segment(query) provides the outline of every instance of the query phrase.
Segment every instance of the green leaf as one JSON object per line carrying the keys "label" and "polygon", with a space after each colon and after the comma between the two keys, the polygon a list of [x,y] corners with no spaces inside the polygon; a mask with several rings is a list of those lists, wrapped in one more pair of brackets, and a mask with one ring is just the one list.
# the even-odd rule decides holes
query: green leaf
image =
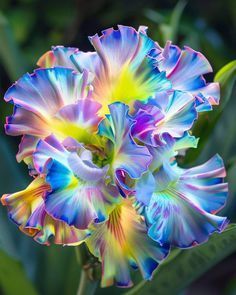
{"label": "green leaf", "polygon": [[28,279],[25,274],[22,266],[19,262],[13,259],[5,253],[4,252],[0,250],[0,288],[1,294],[8,295],[25,295],[29,294],[32,295],[36,295],[38,294],[36,290],[34,288],[32,284]]}
{"label": "green leaf", "polygon": [[199,144],[197,149],[193,149],[188,152],[184,162],[188,163],[195,160],[201,153],[205,149],[206,143],[210,138],[217,123],[221,116],[223,111],[230,100],[231,99],[234,86],[236,79],[236,59],[223,67],[219,70],[215,76],[214,82],[219,82],[221,91],[220,105],[215,107],[212,112],[208,112],[200,114],[197,122],[193,130],[193,134],[197,137],[201,137],[200,138]]}
{"label": "green leaf", "polygon": [[182,13],[186,5],[186,2],[184,1],[179,1],[175,7],[170,17],[170,19],[168,23],[164,23],[160,24],[160,30],[163,36],[163,38],[165,42],[169,40],[173,42],[174,43],[177,41],[179,25]]}
{"label": "green leaf", "polygon": [[165,41],[171,40],[173,43],[177,41],[178,34],[180,21],[181,17],[182,14],[187,2],[183,0],[180,0],[176,5],[173,10],[171,14],[172,15],[165,16],[154,10],[150,9],[146,9],[144,12],[145,16],[153,22],[158,24],[160,32],[159,41],[160,43],[160,38],[162,38],[163,44],[163,45],[167,42]]}
{"label": "green leaf", "polygon": [[235,180],[236,170],[236,160],[235,158],[235,162],[230,165],[227,170],[227,179],[229,187],[229,193],[225,207],[222,209],[221,214],[221,215],[226,216],[233,222],[235,222],[236,220],[236,214],[235,210],[236,206],[236,197],[235,199],[236,193],[236,184]]}
{"label": "green leaf", "polygon": [[12,145],[17,143],[13,141],[0,133],[0,143],[1,141],[0,148],[1,160],[1,164],[4,169],[0,169],[0,195],[7,193],[12,193],[15,191],[19,191],[27,186],[30,181],[29,175],[28,177],[27,172],[27,166],[22,163],[21,164],[17,163],[15,156],[16,152]]}
{"label": "green leaf", "polygon": [[220,234],[216,233],[211,236],[208,242],[199,246],[189,249],[182,250],[169,260],[161,264],[154,276],[153,280],[150,282],[142,281],[132,289],[129,291],[124,293],[124,295],[155,295],[162,295],[177,294],[182,290],[212,267],[231,254],[236,250],[236,223],[228,226],[224,232]]}
{"label": "green leaf", "polygon": [[[37,288],[41,294],[48,294],[52,295],[61,294],[72,295],[76,294],[78,287],[82,268],[81,263],[77,260],[77,256],[75,254],[75,249],[81,249],[81,245],[77,247],[71,247],[67,246],[63,247],[58,245],[52,245],[49,247],[43,247],[40,244],[41,252],[41,256],[37,264],[37,269],[36,284]],[[80,255],[78,252],[78,256]]]}
{"label": "green leaf", "polygon": [[187,3],[186,1],[179,1],[175,7],[171,15],[170,23],[169,25],[171,29],[170,31],[169,40],[171,40],[173,43],[177,41],[178,31],[180,21],[181,17],[182,14]]}
{"label": "green leaf", "polygon": [[152,9],[148,9],[144,10],[144,13],[147,18],[158,24],[162,24],[160,23],[164,22],[164,18],[163,15],[156,11]]}
{"label": "green leaf", "polygon": [[222,67],[216,74],[214,80],[215,82],[219,82],[221,87],[221,95],[223,98],[221,101],[221,108],[224,108],[228,101],[232,92],[234,84],[236,80],[236,60],[234,60]]}
{"label": "green leaf", "polygon": [[25,71],[26,68],[25,65],[24,59],[21,53],[13,36],[13,33],[9,24],[7,20],[4,16],[0,10],[0,38],[1,42],[0,51],[0,57],[5,68],[11,80],[14,81],[20,77]]}

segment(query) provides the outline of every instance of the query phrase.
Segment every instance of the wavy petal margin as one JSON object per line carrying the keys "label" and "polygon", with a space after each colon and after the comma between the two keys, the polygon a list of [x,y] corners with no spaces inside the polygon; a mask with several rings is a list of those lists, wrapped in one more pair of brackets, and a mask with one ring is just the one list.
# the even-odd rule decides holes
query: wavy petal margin
{"label": "wavy petal margin", "polygon": [[139,268],[144,279],[150,280],[154,271],[158,265],[167,255],[169,251],[168,247],[161,247],[147,236],[146,226],[141,216],[137,214],[135,210],[132,206],[131,200],[127,199],[123,199],[123,203],[113,210],[108,220],[104,224],[98,225],[91,229],[92,235],[85,241],[91,253],[98,257],[102,263],[102,287],[112,286],[116,281],[116,286],[124,288],[130,287],[133,285],[130,275],[129,265],[135,269]]}
{"label": "wavy petal margin", "polygon": [[216,231],[220,232],[224,229],[228,222],[227,218],[213,215],[223,207],[227,197],[228,189],[227,183],[223,183],[223,179],[225,175],[223,163],[220,157],[217,155],[204,164],[190,169],[184,169],[169,166],[164,163],[163,167],[153,175],[156,180],[156,186],[146,210],[146,217],[150,227],[148,231],[149,236],[162,245],[171,245],[183,248],[190,247],[204,242],[208,240],[210,234]]}
{"label": "wavy petal margin", "polygon": [[100,168],[93,164],[92,160],[90,160],[91,156],[88,157],[88,151],[78,145],[77,151],[68,151],[55,137],[51,136],[44,141],[40,140],[37,146],[36,151],[33,155],[34,165],[38,172],[44,174],[46,181],[51,187],[51,191],[45,197],[45,208],[48,213],[56,219],[62,220],[68,224],[80,229],[86,229],[91,222],[104,222],[108,217],[109,211],[118,200],[118,191],[115,186],[110,184],[106,176],[109,167],[107,166]]}
{"label": "wavy petal margin", "polygon": [[94,78],[93,82],[95,99],[102,104],[101,115],[110,113],[106,105],[114,102],[119,101],[129,104],[131,106],[136,99],[141,100],[146,100],[157,92],[160,92],[171,88],[171,83],[165,76],[164,72],[160,73],[156,67],[153,67],[149,60],[148,53],[155,47],[157,51],[159,46],[146,35],[142,30],[138,31],[131,27],[123,26],[118,26],[117,30],[110,28],[103,31],[100,37],[97,34],[89,38],[97,53],[91,52],[85,53],[79,51],[71,55],[71,59],[74,63],[78,70],[88,69],[94,74]]}
{"label": "wavy petal margin", "polygon": [[44,197],[47,192],[51,190],[50,186],[45,181],[42,177],[37,177],[25,190],[12,194],[3,195],[1,199],[2,204],[8,208],[9,216],[19,227],[26,234],[33,237],[35,241],[49,246],[51,238],[54,237],[54,244],[71,245],[80,245],[90,234],[88,230],[79,230],[71,226],[69,226],[64,222],[53,219],[45,210]]}
{"label": "wavy petal margin", "polygon": [[70,58],[70,56],[78,51],[78,48],[67,47],[61,46],[52,46],[51,50],[47,52],[42,56],[40,58],[37,63],[37,64],[40,68],[44,68],[61,67],[70,68],[74,70],[76,70],[75,66],[72,62]]}
{"label": "wavy petal margin", "polygon": [[207,83],[202,75],[212,72],[212,68],[205,56],[189,47],[185,46],[182,50],[168,41],[165,46],[161,53],[153,51],[154,58],[156,58],[156,64],[160,71],[166,71],[167,75],[167,78],[171,81],[173,89],[176,90],[187,91],[193,95],[196,99],[197,109],[199,112],[212,110],[212,105],[219,105],[220,94],[219,83]]}
{"label": "wavy petal margin", "polygon": [[111,140],[112,144],[111,151],[112,156],[111,163],[111,167],[115,173],[116,179],[123,188],[128,189],[127,185],[124,182],[122,175],[128,174],[132,179],[137,179],[145,172],[146,172],[151,161],[151,156],[147,148],[136,144],[131,135],[131,129],[135,121],[128,115],[128,106],[122,103],[114,103],[109,106],[110,114],[100,123],[99,128],[99,134]]}
{"label": "wavy petal margin", "polygon": [[195,107],[195,103],[193,97],[189,94],[184,92],[176,91],[170,94],[164,93],[157,95],[155,99],[151,99],[147,104],[136,103],[136,107],[138,110],[134,118],[136,121],[132,129],[132,135],[137,138],[144,143],[150,145],[156,146],[161,144],[161,137],[163,133],[167,133],[175,138],[179,138],[183,136],[185,132],[191,129],[195,120],[197,119],[197,112]]}

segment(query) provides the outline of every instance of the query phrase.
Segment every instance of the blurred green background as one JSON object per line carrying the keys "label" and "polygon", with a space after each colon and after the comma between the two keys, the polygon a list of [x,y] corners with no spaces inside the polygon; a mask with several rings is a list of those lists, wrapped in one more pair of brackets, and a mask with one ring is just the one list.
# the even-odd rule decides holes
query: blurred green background
{"label": "blurred green background", "polygon": [[[170,0],[121,0],[117,1],[107,0],[45,0],[0,0],[0,93],[2,97],[9,86],[25,72],[32,72],[39,57],[53,45],[75,46],[83,50],[92,50],[87,37],[108,27],[122,24],[134,26],[145,25],[149,27],[149,35],[163,46],[168,39],[181,46],[186,45],[202,52],[208,58],[214,69],[214,74],[207,75],[207,79],[212,80],[219,69],[235,58],[236,44],[236,0],[204,0],[181,2]],[[0,207],[0,294],[8,295],[61,294],[76,294],[80,272],[80,267],[76,260],[73,248],[56,246],[46,247],[38,245],[29,238],[20,233],[14,224],[8,220],[5,208]],[[231,233],[226,235],[220,245],[213,241],[207,247],[203,246],[199,251],[185,250],[181,255],[173,258],[170,264],[163,265],[150,288],[141,294],[178,295],[196,295],[200,294],[229,295],[236,294],[236,239]],[[227,215],[232,222],[236,221],[236,127],[235,121],[236,105],[234,81],[235,77],[235,67],[230,67],[230,75],[223,86],[221,107],[210,114],[202,116],[195,128],[195,134],[201,137],[199,150],[189,152],[183,164],[188,165],[202,162],[218,152],[224,159],[228,172],[230,191],[229,201],[222,213]],[[23,164],[17,164],[15,159],[19,138],[10,138],[4,135],[5,116],[12,112],[12,107],[5,104],[1,98],[0,103],[0,193],[10,193],[24,188],[31,181]],[[125,291],[113,288],[104,290],[98,289],[97,294],[124,294]],[[210,254],[216,253],[213,260]],[[191,260],[186,255],[196,258]]]}

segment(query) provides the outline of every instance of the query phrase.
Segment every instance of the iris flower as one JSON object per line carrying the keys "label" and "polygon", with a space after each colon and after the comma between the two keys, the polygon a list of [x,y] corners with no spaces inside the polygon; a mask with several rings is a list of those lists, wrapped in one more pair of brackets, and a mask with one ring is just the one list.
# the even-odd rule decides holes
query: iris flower
{"label": "iris flower", "polygon": [[110,28],[89,38],[95,50],[91,52],[84,52],[78,49],[55,46],[41,57],[33,74],[26,74],[7,90],[4,99],[14,104],[14,113],[6,119],[6,134],[22,137],[17,156],[18,161],[24,160],[33,179],[24,191],[2,195],[2,205],[7,206],[9,216],[23,232],[42,244],[50,245],[53,241],[57,244],[77,246],[84,243],[92,254],[98,258],[102,266],[101,286],[105,287],[115,284],[120,287],[132,287],[131,268],[140,270],[144,279],[151,280],[154,271],[167,256],[172,247],[187,248],[207,241],[212,232],[221,232],[228,223],[227,218],[216,215],[226,202],[228,187],[224,180],[226,174],[222,160],[218,154],[202,165],[187,169],[179,165],[178,160],[190,148],[197,148],[198,140],[191,133],[199,112],[208,111],[219,102],[219,84],[206,82],[203,75],[212,71],[210,64],[202,54],[188,47],[181,49],[169,42],[163,48],[147,36],[147,29],[141,26],[138,31],[126,26],[118,26],[117,30]]}

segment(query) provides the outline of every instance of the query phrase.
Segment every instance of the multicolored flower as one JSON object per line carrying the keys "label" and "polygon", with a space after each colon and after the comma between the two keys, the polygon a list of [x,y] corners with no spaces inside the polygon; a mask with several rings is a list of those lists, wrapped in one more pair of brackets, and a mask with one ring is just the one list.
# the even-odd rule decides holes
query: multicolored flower
{"label": "multicolored flower", "polygon": [[44,138],[54,133],[60,140],[70,136],[81,141],[86,140],[86,136],[91,136],[90,133],[96,132],[98,124],[102,118],[97,115],[98,110],[102,107],[100,104],[92,99],[90,87],[88,80],[88,72],[76,73],[70,69],[56,67],[48,69],[37,69],[32,75],[26,74],[21,78],[12,86],[7,91],[4,98],[6,101],[14,104],[14,112],[12,116],[8,117],[5,127],[7,134],[15,136],[24,135],[20,147],[20,152],[17,157],[19,161],[33,152],[39,138]]}
{"label": "multicolored flower", "polygon": [[18,161],[24,160],[28,166],[30,175],[34,178],[30,185],[24,190],[16,193],[2,195],[1,203],[8,208],[9,216],[23,232],[32,237],[39,243],[49,245],[53,239],[56,244],[77,246],[84,242],[92,254],[98,258],[102,265],[102,287],[109,286],[115,282],[118,287],[132,287],[130,268],[139,268],[144,279],[151,280],[154,271],[169,252],[172,246],[182,248],[190,247],[205,242],[213,232],[221,232],[228,223],[227,218],[216,215],[226,202],[228,187],[224,182],[225,170],[220,156],[216,155],[204,164],[186,169],[178,166],[178,157],[184,155],[186,150],[197,147],[198,141],[192,134],[192,128],[199,112],[211,110],[212,106],[219,103],[219,84],[206,82],[203,75],[212,70],[206,58],[200,53],[186,47],[182,50],[168,42],[163,49],[146,35],[146,27],[140,27],[138,31],[128,26],[118,26],[117,31],[112,28],[103,31],[101,36],[95,35],[89,38],[95,52],[83,52],[76,48],[54,47],[37,61],[40,67],[32,74],[26,74],[15,83],[6,93],[4,99],[14,104],[14,114],[8,117],[5,128],[7,134],[22,137],[17,156]]}

